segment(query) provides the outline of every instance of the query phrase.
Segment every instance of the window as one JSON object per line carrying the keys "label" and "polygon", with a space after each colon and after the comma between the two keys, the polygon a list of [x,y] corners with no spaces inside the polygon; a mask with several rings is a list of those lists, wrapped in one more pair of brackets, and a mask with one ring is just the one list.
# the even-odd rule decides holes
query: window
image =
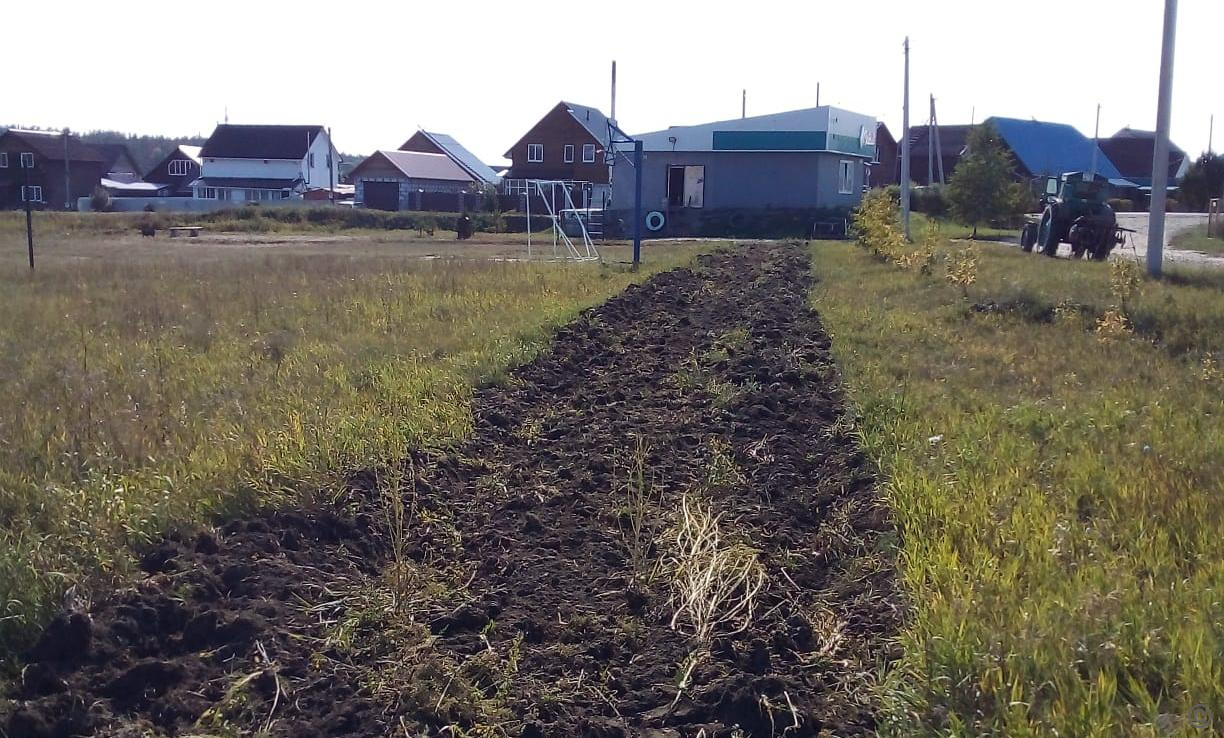
{"label": "window", "polygon": [[217,192],[216,188],[210,187],[199,187],[196,191],[198,199],[217,199]]}
{"label": "window", "polygon": [[34,154],[26,152],[28,153],[21,153],[20,157],[21,167],[30,169],[34,167]]}
{"label": "window", "polygon": [[525,179],[507,179],[502,181],[502,192],[506,195],[522,195],[528,193],[528,187]]}
{"label": "window", "polygon": [[840,160],[839,185],[839,194],[852,194],[854,191],[854,170],[853,161],[847,160]]}
{"label": "window", "polygon": [[584,144],[583,149],[583,163],[595,163],[596,148],[594,144]]}
{"label": "window", "polygon": [[528,144],[528,163],[542,163],[544,159],[543,158],[543,144]]}
{"label": "window", "polygon": [[573,144],[566,144],[564,147],[564,163],[574,163],[575,148]]}
{"label": "window", "polygon": [[311,151],[308,156],[308,166],[312,168],[315,166],[315,154]]}
{"label": "window", "polygon": [[39,203],[43,202],[43,195],[41,186],[22,186],[22,201],[25,202]]}
{"label": "window", "polygon": [[8,161],[8,154],[0,151],[0,168],[8,168],[9,164]]}
{"label": "window", "polygon": [[169,162],[168,169],[169,176],[185,176],[191,173],[191,160],[177,159]]}
{"label": "window", "polygon": [[667,179],[667,197],[668,207],[675,208],[702,208],[704,204],[704,165],[694,166],[672,166],[668,168]]}

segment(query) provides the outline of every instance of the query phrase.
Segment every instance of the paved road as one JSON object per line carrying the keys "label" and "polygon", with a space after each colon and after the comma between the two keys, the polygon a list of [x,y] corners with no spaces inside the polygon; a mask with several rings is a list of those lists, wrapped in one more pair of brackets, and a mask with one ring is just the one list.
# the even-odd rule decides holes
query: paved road
{"label": "paved road", "polygon": [[[1224,267],[1224,258],[1209,256],[1200,252],[1179,250],[1168,248],[1172,238],[1186,229],[1205,224],[1208,216],[1200,213],[1168,213],[1166,218],[1164,259],[1166,263],[1186,263],[1217,267]],[[1147,213],[1118,213],[1119,226],[1132,229],[1137,233],[1128,234],[1128,241],[1126,245],[1118,249],[1115,253],[1132,255],[1141,262],[1146,260],[1149,216]]]}

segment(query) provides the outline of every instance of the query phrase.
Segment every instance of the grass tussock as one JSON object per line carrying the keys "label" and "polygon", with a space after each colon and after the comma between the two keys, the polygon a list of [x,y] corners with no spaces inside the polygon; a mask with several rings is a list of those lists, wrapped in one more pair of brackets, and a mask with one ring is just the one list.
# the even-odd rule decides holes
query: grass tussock
{"label": "grass tussock", "polygon": [[818,283],[812,297],[832,335],[860,420],[861,440],[889,480],[886,489],[904,533],[901,571],[913,602],[902,659],[885,684],[891,735],[1137,736],[1198,734],[1185,718],[1195,704],[1224,708],[1224,542],[1220,504],[1224,481],[1224,390],[1217,360],[1224,348],[1224,276],[1199,272],[1176,272],[1163,282],[1143,280],[1127,267],[1044,259],[999,246],[972,247],[972,269],[957,247],[940,241],[932,270],[904,269],[904,253],[881,258],[847,244],[817,244],[813,250]]}
{"label": "grass tussock", "polygon": [[[24,269],[22,243],[0,235],[0,434],[0,654],[20,647],[69,585],[86,577],[122,576],[133,569],[131,551],[169,529],[330,489],[348,469],[382,467],[409,447],[449,443],[469,432],[471,386],[495,380],[545,346],[553,328],[654,270],[683,262],[688,251],[655,252],[643,273],[598,266],[397,257],[386,247],[365,253],[360,240],[309,253],[235,248],[207,255],[188,252],[130,257],[104,239],[57,237],[33,274]],[[403,526],[405,511],[392,509],[391,527]]]}

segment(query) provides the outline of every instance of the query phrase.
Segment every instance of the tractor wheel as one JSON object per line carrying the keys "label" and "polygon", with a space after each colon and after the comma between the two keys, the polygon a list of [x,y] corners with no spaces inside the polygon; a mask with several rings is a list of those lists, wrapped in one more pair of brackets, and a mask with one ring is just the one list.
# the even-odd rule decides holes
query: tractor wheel
{"label": "tractor wheel", "polygon": [[1050,257],[1056,256],[1060,240],[1057,230],[1057,213],[1054,205],[1049,205],[1043,212],[1038,230],[1038,238],[1037,243],[1041,248],[1043,254]]}
{"label": "tractor wheel", "polygon": [[1027,223],[1023,228],[1020,237],[1020,246],[1024,252],[1032,252],[1033,248],[1037,241],[1038,233],[1038,226],[1034,223]]}

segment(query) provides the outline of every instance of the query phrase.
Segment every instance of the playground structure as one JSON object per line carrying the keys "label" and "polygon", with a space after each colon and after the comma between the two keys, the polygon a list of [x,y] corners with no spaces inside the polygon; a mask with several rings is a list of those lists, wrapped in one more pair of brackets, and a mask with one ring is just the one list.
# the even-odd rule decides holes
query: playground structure
{"label": "playground structure", "polygon": [[[527,220],[527,247],[529,259],[537,258],[537,250],[534,246],[532,230],[530,226],[532,215],[531,204],[534,197],[542,202],[551,221],[551,258],[557,260],[572,260],[579,261],[598,260],[600,255],[591,236],[589,218],[568,216],[579,211],[574,204],[569,183],[561,180],[527,180],[526,210]],[[569,232],[576,232],[572,238]]]}

